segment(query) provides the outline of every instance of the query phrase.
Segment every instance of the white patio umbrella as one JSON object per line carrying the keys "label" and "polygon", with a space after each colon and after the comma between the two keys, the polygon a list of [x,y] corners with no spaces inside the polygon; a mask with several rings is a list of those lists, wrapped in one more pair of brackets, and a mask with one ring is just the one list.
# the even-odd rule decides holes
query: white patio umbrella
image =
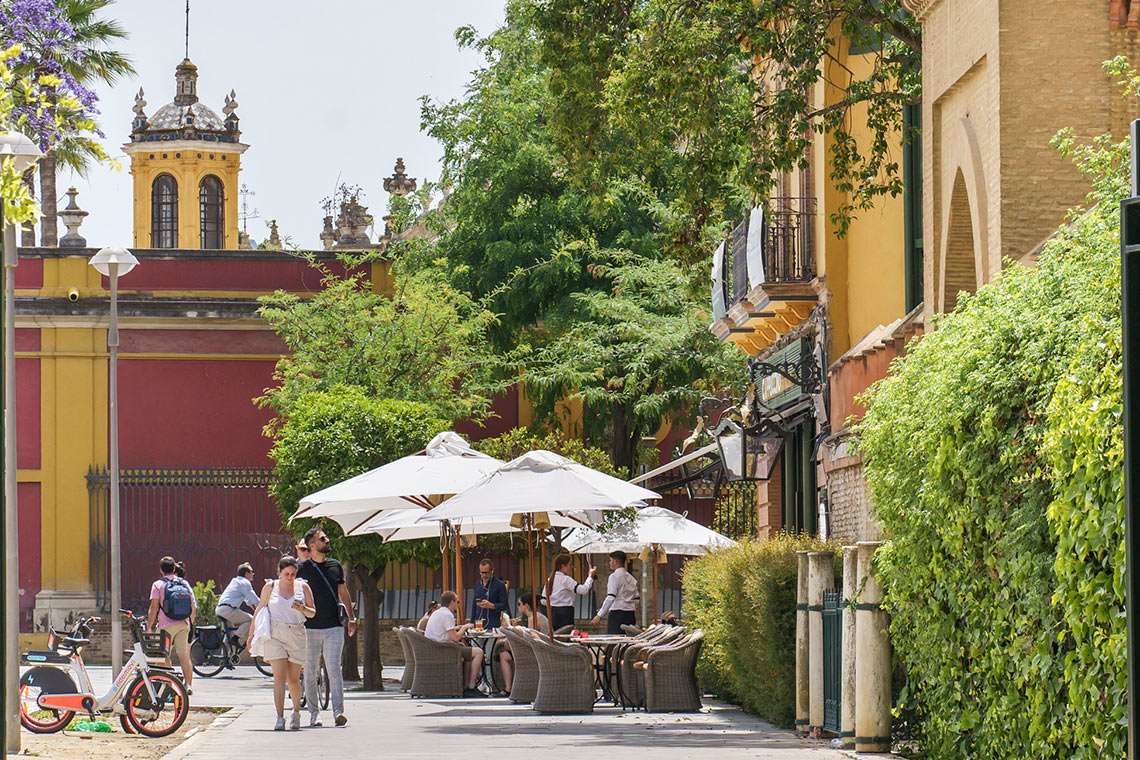
{"label": "white patio umbrella", "polygon": [[715,550],[735,545],[735,541],[670,510],[660,507],[648,507],[638,511],[633,520],[616,526],[605,534],[586,528],[575,529],[562,543],[568,551],[581,554],[608,554],[617,550],[642,558],[643,621],[646,617],[644,578],[648,572],[651,579],[651,592],[654,606],[656,603],[658,583],[656,564],[669,554],[689,556],[703,555]]}
{"label": "white patio umbrella", "polygon": [[[384,542],[422,539],[435,537],[439,535],[438,521],[419,521],[426,514],[418,510],[400,510],[382,514],[358,527],[352,535],[377,534]],[[454,521],[447,521],[453,531],[462,536],[472,536],[511,533],[522,533],[522,529],[511,524],[510,518],[499,516],[474,518],[460,518]],[[582,526],[579,520],[556,514],[551,516],[550,522],[552,527],[573,528]]]}
{"label": "white patio umbrella", "polygon": [[[462,437],[450,430],[435,436],[423,451],[407,456],[318,491],[302,498],[298,509],[290,519],[329,517],[339,524],[346,535],[358,535],[363,525],[386,514],[407,511],[416,516],[452,495],[479,481],[502,465],[503,461],[474,450]],[[461,569],[459,559],[460,537],[455,535],[456,562],[455,573],[456,590],[462,590]],[[442,547],[444,586],[450,575],[445,540]],[[446,539],[449,527],[439,523],[429,537],[438,536]]]}
{"label": "white patio umbrella", "polygon": [[502,461],[476,451],[458,434],[448,431],[436,435],[423,451],[407,456],[318,491],[302,498],[298,509],[290,519],[332,517],[349,534],[368,520],[388,510],[428,510],[447,497],[464,490],[501,466]]}
{"label": "white patio umbrella", "polygon": [[[550,524],[552,517],[557,516],[591,527],[599,518],[598,512],[640,505],[646,500],[661,497],[655,492],[597,471],[549,451],[537,450],[523,455],[502,466],[479,482],[419,517],[418,522],[451,520],[502,518],[529,533]],[[531,572],[534,576],[534,539],[529,540]],[[536,590],[531,589],[533,605]],[[552,626],[547,631],[553,637]],[[548,620],[550,615],[548,596]]]}
{"label": "white patio umbrella", "polygon": [[682,515],[662,507],[647,507],[638,511],[634,519],[625,524],[617,525],[605,534],[586,528],[575,529],[563,542],[563,546],[570,552],[591,554],[608,553],[619,550],[631,554],[639,554],[643,549],[652,548],[670,554],[690,556],[703,555],[710,551],[735,545],[735,541],[693,521]]}

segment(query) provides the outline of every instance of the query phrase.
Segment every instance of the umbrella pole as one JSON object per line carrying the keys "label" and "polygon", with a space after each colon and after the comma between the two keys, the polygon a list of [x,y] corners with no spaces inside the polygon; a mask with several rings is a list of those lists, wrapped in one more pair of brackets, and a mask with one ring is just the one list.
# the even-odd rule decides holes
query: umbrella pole
{"label": "umbrella pole", "polygon": [[[554,638],[552,608],[553,577],[554,571],[552,567],[549,576],[550,580],[546,595],[546,602],[548,625],[548,637],[552,642]],[[540,551],[543,579],[545,585],[547,582],[547,573],[545,547],[545,537],[540,530],[539,534],[542,544],[540,547]]]}
{"label": "umbrella pole", "polygon": [[464,610],[465,604],[463,584],[463,577],[461,555],[461,540],[460,531],[456,529],[454,538],[455,564],[455,582],[456,590],[459,600],[459,617],[458,621],[461,625],[464,621]]}
{"label": "umbrella pole", "polygon": [[535,566],[533,531],[528,519],[527,524],[527,536],[529,567],[529,572],[531,579],[531,600],[532,620],[528,621],[528,625],[533,622],[537,622],[537,614],[538,610],[537,601],[537,590],[538,578]]}
{"label": "umbrella pole", "polygon": [[[660,611],[657,606],[658,594],[658,579],[657,552],[655,549],[651,556],[651,565],[650,569],[651,577],[652,593],[650,603],[650,612],[654,617],[654,621],[660,616]],[[649,620],[643,620],[643,625],[647,627]]]}
{"label": "umbrella pole", "polygon": [[445,522],[440,522],[441,527],[440,546],[442,565],[442,591],[448,591],[451,585],[450,570],[450,549],[446,524]]}

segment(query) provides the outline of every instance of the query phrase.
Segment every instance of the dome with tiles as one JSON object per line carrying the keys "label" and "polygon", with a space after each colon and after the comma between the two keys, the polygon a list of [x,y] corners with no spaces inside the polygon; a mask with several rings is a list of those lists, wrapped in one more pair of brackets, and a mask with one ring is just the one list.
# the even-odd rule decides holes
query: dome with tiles
{"label": "dome with tiles", "polygon": [[201,102],[197,95],[197,66],[186,57],[176,68],[176,93],[173,101],[164,105],[148,117],[145,112],[146,102],[141,88],[136,96],[131,138],[133,142],[145,142],[171,140],[200,140],[212,142],[237,142],[240,135],[236,95],[232,92],[226,96],[222,116]]}

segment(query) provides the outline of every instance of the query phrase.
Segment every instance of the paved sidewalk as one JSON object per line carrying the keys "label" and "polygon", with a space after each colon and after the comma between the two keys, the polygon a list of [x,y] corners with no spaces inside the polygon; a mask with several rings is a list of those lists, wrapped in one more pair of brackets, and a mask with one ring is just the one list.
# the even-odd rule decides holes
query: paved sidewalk
{"label": "paved sidewalk", "polygon": [[[762,760],[838,760],[847,756],[819,742],[805,741],[721,703],[712,702],[705,712],[689,715],[650,715],[603,707],[588,716],[539,716],[527,707],[513,705],[503,699],[417,700],[399,692],[393,683],[385,693],[347,692],[348,727],[331,728],[331,714],[323,713],[327,727],[282,733],[273,732],[272,681],[247,667],[225,677],[196,680],[193,704],[241,706],[234,719],[193,737],[187,745],[168,756],[173,760],[229,760],[236,757],[270,758],[284,756],[332,757],[338,760],[408,758],[439,760],[446,758],[524,758],[547,757],[585,750],[593,757],[652,758],[758,758]],[[385,677],[398,677],[400,668],[385,669]]]}

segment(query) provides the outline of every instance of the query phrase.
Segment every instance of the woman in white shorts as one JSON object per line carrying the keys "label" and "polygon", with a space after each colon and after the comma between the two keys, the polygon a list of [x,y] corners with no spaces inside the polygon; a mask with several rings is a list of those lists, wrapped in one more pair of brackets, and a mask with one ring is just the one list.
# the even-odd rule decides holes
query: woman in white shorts
{"label": "woman in white shorts", "polygon": [[289,690],[294,706],[289,729],[299,731],[301,697],[300,674],[305,660],[307,643],[304,622],[316,614],[312,593],[306,581],[297,578],[298,562],[294,557],[284,555],[279,562],[279,580],[267,582],[262,591],[260,601],[248,636],[254,641],[259,612],[265,607],[269,617],[268,635],[260,645],[262,658],[270,663],[274,677],[274,697],[277,715],[275,730],[285,730],[284,707],[286,685]]}

